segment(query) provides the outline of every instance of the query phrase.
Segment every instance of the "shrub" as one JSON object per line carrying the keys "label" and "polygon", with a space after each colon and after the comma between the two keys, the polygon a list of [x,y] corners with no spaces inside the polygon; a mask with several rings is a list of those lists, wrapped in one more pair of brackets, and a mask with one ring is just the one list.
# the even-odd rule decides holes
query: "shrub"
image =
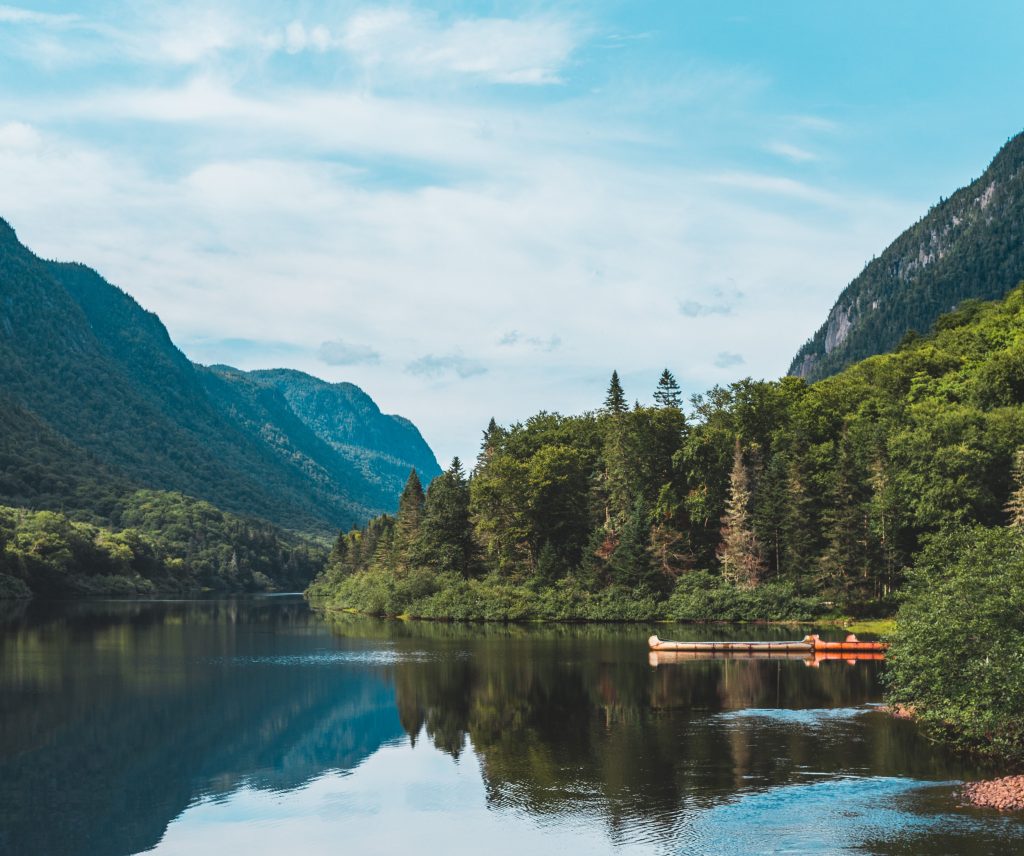
{"label": "shrub", "polygon": [[681,576],[665,607],[666,617],[674,620],[689,621],[811,620],[826,613],[826,608],[819,600],[799,595],[794,586],[787,582],[767,582],[755,588],[738,587],[706,571],[697,571]]}
{"label": "shrub", "polygon": [[960,529],[933,539],[924,550],[911,574],[889,653],[886,678],[889,703],[909,707],[923,728],[963,748],[990,754],[1011,762],[1024,763],[1024,594],[1024,533],[1014,529]]}

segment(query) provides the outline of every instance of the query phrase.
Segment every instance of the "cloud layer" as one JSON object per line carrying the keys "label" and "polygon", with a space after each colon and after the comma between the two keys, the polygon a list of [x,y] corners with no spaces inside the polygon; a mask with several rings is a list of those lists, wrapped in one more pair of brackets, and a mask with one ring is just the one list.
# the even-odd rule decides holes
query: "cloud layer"
{"label": "cloud layer", "polygon": [[[0,7],[0,212],[37,253],[88,263],[160,315],[191,357],[257,368],[273,361],[363,386],[386,410],[413,418],[441,457],[470,456],[489,417],[508,423],[540,409],[577,411],[599,406],[612,367],[620,370],[630,399],[648,400],[663,366],[670,366],[690,393],[733,378],[742,365],[778,375],[803,338],[817,326],[839,288],[917,207],[791,171],[777,172],[779,163],[811,168],[814,153],[840,134],[836,122],[801,113],[750,116],[769,81],[754,68],[687,61],[670,71],[613,65],[646,52],[651,36],[564,14],[490,15],[476,8],[440,14],[411,4],[377,7],[305,7],[303,18],[284,5],[113,6],[101,17]],[[738,162],[694,148],[692,129],[704,122],[761,123],[780,144],[751,143],[749,159]]]}

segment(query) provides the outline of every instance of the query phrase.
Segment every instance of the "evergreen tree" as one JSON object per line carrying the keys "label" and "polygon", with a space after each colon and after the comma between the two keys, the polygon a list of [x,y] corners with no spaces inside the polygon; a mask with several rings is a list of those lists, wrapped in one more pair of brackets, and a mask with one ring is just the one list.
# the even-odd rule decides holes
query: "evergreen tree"
{"label": "evergreen tree", "polygon": [[459,458],[455,456],[448,470],[434,480],[428,489],[416,552],[423,563],[440,571],[454,571],[468,576],[472,570],[475,548],[470,512],[470,495],[468,483]]}
{"label": "evergreen tree", "polygon": [[1020,447],[1013,454],[1011,474],[1012,482],[1012,490],[1008,501],[1004,509],[1009,516],[1009,525],[1014,528],[1024,528],[1024,447]]}
{"label": "evergreen tree", "polygon": [[657,572],[652,563],[649,546],[650,535],[649,528],[649,517],[639,500],[626,519],[617,545],[609,561],[609,570],[613,582],[629,587],[645,584],[651,585],[657,582],[667,582],[669,579]]}
{"label": "evergreen tree", "polygon": [[819,564],[824,591],[834,595],[844,606],[873,597],[872,572],[878,563],[870,525],[872,492],[868,474],[860,465],[854,439],[847,430],[840,439],[837,459],[832,471],[829,503],[822,516],[826,537],[826,545]]}
{"label": "evergreen tree", "polygon": [[764,570],[760,547],[751,526],[749,508],[751,500],[750,480],[743,458],[740,442],[738,437],[735,443],[729,493],[725,514],[722,519],[721,540],[718,555],[724,577],[737,584],[746,587],[755,587],[760,580]]}
{"label": "evergreen tree", "polygon": [[624,392],[620,382],[617,370],[613,370],[609,386],[604,405],[605,410],[613,414],[621,414],[627,411],[627,407]]}
{"label": "evergreen tree", "polygon": [[682,408],[682,399],[681,388],[672,373],[666,367],[660,376],[656,390],[654,394],[654,399],[658,406],[665,408]]}
{"label": "evergreen tree", "polygon": [[784,533],[788,504],[788,494],[787,490],[789,461],[786,453],[778,450],[770,459],[763,474],[759,479],[754,501],[753,520],[754,530],[765,549],[765,558],[768,564],[768,570],[774,575],[779,575],[783,569]]}
{"label": "evergreen tree", "polygon": [[821,549],[822,531],[820,516],[824,501],[816,489],[811,451],[805,448],[794,448],[788,458],[788,468],[782,540],[784,546],[783,555],[783,572],[792,578],[806,591],[811,578],[807,571],[815,567]]}
{"label": "evergreen tree", "polygon": [[417,472],[414,467],[410,473],[399,499],[399,506],[397,518],[397,528],[399,540],[405,543],[409,543],[415,535],[419,528],[423,518],[425,501],[425,495]]}
{"label": "evergreen tree", "polygon": [[474,473],[481,471],[492,458],[504,433],[492,416],[483,435],[480,451],[477,457]]}

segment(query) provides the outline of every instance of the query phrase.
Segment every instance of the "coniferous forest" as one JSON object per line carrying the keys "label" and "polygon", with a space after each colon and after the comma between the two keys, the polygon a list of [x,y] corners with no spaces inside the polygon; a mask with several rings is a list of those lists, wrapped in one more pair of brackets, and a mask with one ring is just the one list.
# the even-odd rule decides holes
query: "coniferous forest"
{"label": "coniferous forest", "polygon": [[810,385],[792,376],[776,381],[743,380],[693,397],[687,406],[671,371],[663,372],[650,405],[632,404],[614,372],[601,407],[577,417],[542,412],[520,424],[486,427],[478,459],[468,468],[457,460],[425,490],[412,473],[396,516],[385,515],[339,537],[325,569],[309,591],[333,605],[374,613],[443,618],[575,618],[784,619],[833,613],[890,615],[915,556],[938,535],[966,526],[1002,527],[1019,521],[1010,496],[1022,486],[1011,465],[1024,439],[1024,288],[998,303],[968,302],[940,320],[932,334],[909,340],[895,353],[870,358],[832,377]]}

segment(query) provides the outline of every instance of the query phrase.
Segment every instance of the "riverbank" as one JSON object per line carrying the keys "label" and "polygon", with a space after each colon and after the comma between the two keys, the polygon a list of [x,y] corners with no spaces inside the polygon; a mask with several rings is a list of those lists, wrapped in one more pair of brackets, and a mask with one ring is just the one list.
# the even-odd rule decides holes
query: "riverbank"
{"label": "riverbank", "polygon": [[801,593],[789,582],[769,582],[755,588],[732,585],[707,572],[694,572],[679,579],[668,592],[645,587],[616,585],[594,586],[570,577],[545,584],[513,581],[496,574],[470,578],[454,573],[438,573],[425,569],[373,568],[344,576],[321,575],[306,591],[311,601],[326,608],[349,609],[372,616],[464,621],[657,621],[730,622],[768,621],[804,623],[843,619],[831,605]]}

